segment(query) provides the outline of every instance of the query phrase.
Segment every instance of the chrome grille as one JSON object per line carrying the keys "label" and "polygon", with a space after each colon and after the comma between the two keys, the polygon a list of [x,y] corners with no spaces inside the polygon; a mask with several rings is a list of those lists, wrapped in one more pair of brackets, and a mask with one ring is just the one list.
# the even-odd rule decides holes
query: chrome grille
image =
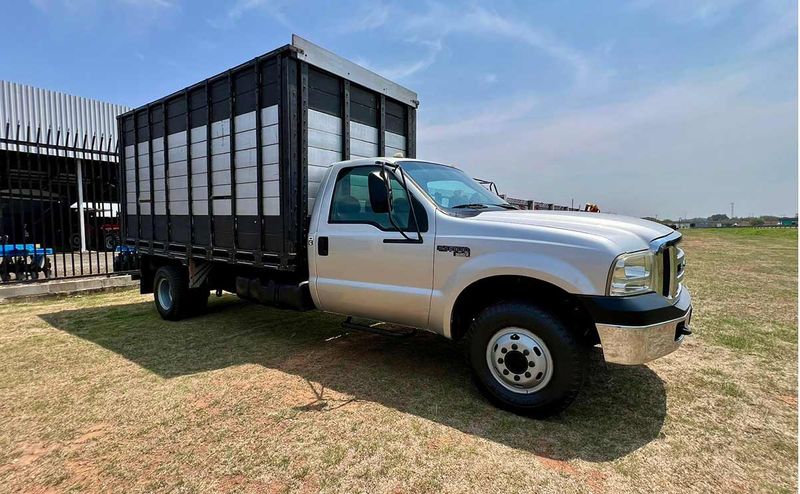
{"label": "chrome grille", "polygon": [[674,299],[680,294],[685,272],[685,255],[682,249],[677,246],[682,238],[679,232],[675,231],[670,234],[653,240],[650,244],[650,249],[655,255],[654,269],[655,283],[654,290],[669,299]]}
{"label": "chrome grille", "polygon": [[662,295],[670,299],[677,297],[679,295],[685,272],[685,255],[682,249],[673,244],[665,247],[659,254],[659,264],[661,268],[660,285]]}
{"label": "chrome grille", "polygon": [[655,290],[668,299],[674,299],[680,294],[685,272],[685,255],[682,249],[677,246],[680,237],[673,239],[669,242],[665,242],[659,245],[654,249],[655,253]]}

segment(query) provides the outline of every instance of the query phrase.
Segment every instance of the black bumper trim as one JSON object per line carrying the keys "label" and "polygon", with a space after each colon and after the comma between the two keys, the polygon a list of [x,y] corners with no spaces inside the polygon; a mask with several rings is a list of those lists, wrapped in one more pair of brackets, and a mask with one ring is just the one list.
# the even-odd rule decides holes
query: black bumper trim
{"label": "black bumper trim", "polygon": [[647,326],[681,318],[691,309],[691,297],[688,290],[684,286],[678,298],[669,300],[657,293],[651,293],[627,297],[601,296],[578,296],[596,324],[603,324],[625,326]]}

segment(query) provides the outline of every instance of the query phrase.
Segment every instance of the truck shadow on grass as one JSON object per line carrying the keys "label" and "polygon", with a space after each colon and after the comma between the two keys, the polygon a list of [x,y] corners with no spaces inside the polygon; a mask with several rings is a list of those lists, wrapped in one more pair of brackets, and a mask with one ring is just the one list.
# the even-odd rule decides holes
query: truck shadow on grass
{"label": "truck shadow on grass", "polygon": [[[473,435],[541,456],[558,460],[610,461],[630,453],[659,437],[666,412],[665,383],[648,367],[605,365],[599,350],[594,350],[586,384],[575,403],[560,416],[538,421],[514,415],[491,406],[473,386],[464,359],[450,341],[424,332],[405,340],[358,333],[348,333],[340,327],[341,317],[318,313],[297,313],[248,304],[228,296],[211,302],[208,314],[176,323],[161,321],[151,303],[85,308],[41,315],[51,326],[108,349],[166,379],[243,364],[258,364],[307,379],[313,389],[330,389],[352,396],[354,401],[370,401],[445,425]],[[298,413],[327,411],[325,397],[309,390],[309,403],[294,408]]]}

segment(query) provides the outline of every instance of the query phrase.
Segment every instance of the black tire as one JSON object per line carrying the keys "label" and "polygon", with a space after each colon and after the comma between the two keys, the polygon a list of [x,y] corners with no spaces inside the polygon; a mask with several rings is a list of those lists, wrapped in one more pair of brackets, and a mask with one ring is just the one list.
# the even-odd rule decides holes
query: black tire
{"label": "black tire", "polygon": [[113,251],[118,243],[119,243],[116,235],[112,233],[107,233],[104,237],[104,243],[103,248],[104,246],[105,251]]}
{"label": "black tire", "polygon": [[[507,302],[494,305],[485,309],[475,318],[463,340],[465,352],[478,386],[485,396],[499,407],[518,414],[541,418],[560,413],[576,398],[584,380],[588,358],[586,347],[576,333],[561,320],[542,308],[526,303]],[[489,366],[488,347],[497,334],[509,334],[509,328],[519,328],[532,334],[544,344],[548,354],[547,367],[551,368],[548,381],[542,380],[539,385],[531,384],[528,389],[532,392],[526,394],[508,389],[515,383],[502,384],[502,376],[495,377],[495,372]],[[534,357],[531,353],[521,365],[530,365]],[[515,336],[512,329],[510,339]],[[516,352],[520,357],[523,353]]]}
{"label": "black tire", "polygon": [[185,268],[177,266],[170,265],[161,267],[155,272],[153,290],[156,308],[163,319],[172,321],[176,321],[188,316],[191,314],[191,305],[193,301],[190,292],[188,285],[188,276]]}

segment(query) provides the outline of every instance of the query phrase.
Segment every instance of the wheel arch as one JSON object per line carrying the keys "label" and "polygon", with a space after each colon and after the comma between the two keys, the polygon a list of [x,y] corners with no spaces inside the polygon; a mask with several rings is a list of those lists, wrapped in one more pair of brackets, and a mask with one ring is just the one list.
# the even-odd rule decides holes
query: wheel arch
{"label": "wheel arch", "polygon": [[484,309],[499,302],[510,301],[532,303],[552,312],[558,317],[569,321],[571,327],[580,332],[582,337],[595,344],[600,341],[592,318],[579,299],[562,288],[547,281],[524,275],[494,275],[477,280],[465,287],[458,295],[449,314],[449,328],[445,335],[456,341],[460,340],[466,333],[472,320]]}

